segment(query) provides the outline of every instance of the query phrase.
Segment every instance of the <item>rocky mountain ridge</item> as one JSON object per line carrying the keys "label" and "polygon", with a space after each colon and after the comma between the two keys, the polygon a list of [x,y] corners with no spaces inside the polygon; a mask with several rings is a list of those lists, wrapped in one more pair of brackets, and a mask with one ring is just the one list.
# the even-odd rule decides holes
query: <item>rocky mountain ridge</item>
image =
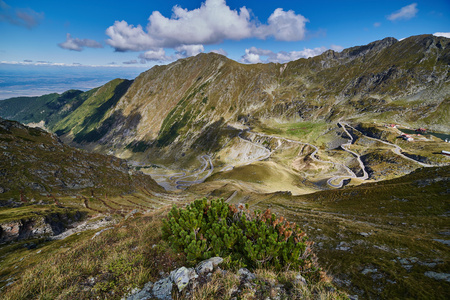
{"label": "rocky mountain ridge", "polygon": [[419,125],[439,131],[450,132],[447,118],[450,100],[450,39],[428,35],[410,37],[400,41],[390,37],[366,45],[346,49],[339,53],[331,50],[313,58],[302,59],[284,64],[267,64],[243,65],[215,53],[201,54],[163,66],[156,66],[140,75],[132,82],[116,80],[90,93],[85,101],[54,124],[43,118],[50,130],[57,132],[65,141],[86,149],[115,154],[120,157],[144,161],[170,161],[184,157],[193,159],[198,152],[214,152],[238,132],[230,132],[228,126],[238,122],[272,122],[317,121],[336,122],[341,120],[398,122],[413,126]]}

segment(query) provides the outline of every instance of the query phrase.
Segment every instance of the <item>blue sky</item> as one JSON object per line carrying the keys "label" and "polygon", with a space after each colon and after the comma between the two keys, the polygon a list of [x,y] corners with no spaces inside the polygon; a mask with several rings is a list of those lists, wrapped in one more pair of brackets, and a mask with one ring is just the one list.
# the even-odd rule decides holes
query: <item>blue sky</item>
{"label": "blue sky", "polygon": [[[283,59],[274,55],[284,51],[284,58],[313,55],[325,49],[339,49],[364,44],[389,36],[399,39],[413,35],[441,32],[450,32],[450,1],[385,1],[381,0],[335,1],[250,1],[218,0],[188,1],[184,0],[148,1],[133,0],[127,1],[92,1],[0,0],[0,62],[24,62],[35,63],[39,61],[66,64],[101,65],[141,65],[147,68],[155,64],[165,63],[181,57],[216,50],[237,61],[245,61],[245,53],[256,54],[253,59],[279,61]],[[247,55],[247,61],[252,62],[252,58]]]}
{"label": "blue sky", "polygon": [[450,37],[450,0],[405,1],[401,0],[376,0],[304,1],[288,0],[266,1],[206,0],[200,1],[178,0],[152,1],[130,0],[126,1],[96,0],[59,1],[43,0],[0,0],[0,65],[18,65],[101,66],[134,68],[142,71],[156,64],[165,64],[180,58],[213,51],[223,54],[234,60],[245,63],[270,62],[282,62],[316,55],[328,49],[339,51],[348,47],[366,44],[389,36],[399,39],[414,35],[441,33]]}

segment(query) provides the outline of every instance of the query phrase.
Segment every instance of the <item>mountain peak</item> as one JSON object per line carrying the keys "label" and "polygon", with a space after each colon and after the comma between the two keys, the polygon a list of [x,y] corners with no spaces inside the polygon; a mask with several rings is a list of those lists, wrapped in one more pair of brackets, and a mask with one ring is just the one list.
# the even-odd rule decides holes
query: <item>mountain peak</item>
{"label": "mountain peak", "polygon": [[363,56],[369,53],[370,52],[378,52],[385,48],[389,47],[398,42],[398,40],[392,37],[388,37],[381,40],[378,40],[363,46],[357,46],[346,49],[341,52],[341,56],[348,57],[358,57]]}

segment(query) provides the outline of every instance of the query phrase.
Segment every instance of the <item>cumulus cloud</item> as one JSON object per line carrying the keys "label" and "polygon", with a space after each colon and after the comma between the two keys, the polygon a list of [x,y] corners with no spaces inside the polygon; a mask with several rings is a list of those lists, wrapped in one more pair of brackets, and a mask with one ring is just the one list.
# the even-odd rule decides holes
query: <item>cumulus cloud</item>
{"label": "cumulus cloud", "polygon": [[141,62],[150,61],[169,61],[173,60],[173,57],[169,56],[167,56],[165,50],[162,48],[157,48],[148,51],[139,55],[139,57],[141,60]]}
{"label": "cumulus cloud", "polygon": [[372,25],[375,27],[380,27],[381,25],[381,23],[380,22],[376,22]]}
{"label": "cumulus cloud", "polygon": [[183,58],[193,56],[195,56],[200,53],[204,52],[204,48],[203,45],[181,45],[176,47],[175,46],[176,54],[177,58]]}
{"label": "cumulus cloud", "polygon": [[30,8],[21,8],[13,9],[7,4],[2,0],[0,0],[0,22],[6,22],[17,26],[21,26],[30,29],[39,25],[44,18],[44,13],[39,13]]}
{"label": "cumulus cloud", "polygon": [[157,11],[152,12],[145,30],[141,25],[133,26],[124,21],[117,21],[105,31],[110,38],[106,42],[117,51],[144,51],[159,48],[173,48],[185,46],[218,44],[225,40],[240,40],[248,38],[255,38],[264,39],[272,37],[282,41],[296,41],[304,39],[306,31],[305,24],[309,20],[291,10],[287,12],[280,8],[276,9],[269,17],[267,24],[259,24],[252,18],[249,10],[245,7],[241,7],[239,11],[230,9],[224,0],[206,0],[199,8],[191,10],[184,9],[178,6],[174,6],[172,15],[169,19]]}
{"label": "cumulus cloud", "polygon": [[282,8],[277,8],[270,16],[268,20],[268,25],[262,25],[254,28],[254,36],[260,38],[265,39],[268,37],[273,36],[276,40],[285,41],[296,41],[304,39],[306,31],[305,24],[310,21],[301,15],[297,15],[294,11],[290,10],[286,12]]}
{"label": "cumulus cloud", "polygon": [[450,38],[450,32],[437,32],[432,35],[436,36]]}
{"label": "cumulus cloud", "polygon": [[64,49],[78,51],[82,51],[85,47],[94,48],[103,48],[103,46],[98,42],[94,40],[88,39],[86,39],[72,38],[70,34],[68,32],[66,36],[66,41],[62,43],[59,43],[58,46]]}
{"label": "cumulus cloud", "polygon": [[158,48],[152,49],[143,53],[139,55],[140,60],[141,58],[141,63],[145,63],[147,61],[162,61],[160,62],[168,61],[172,61],[177,59],[184,58],[196,55],[205,51],[203,45],[182,45],[175,48],[175,54],[170,56],[166,55],[164,48]]}
{"label": "cumulus cloud", "polygon": [[402,20],[407,20],[412,18],[415,17],[418,11],[417,7],[417,3],[413,3],[409,5],[408,5],[393,13],[388,16],[387,15],[387,19],[391,21]]}
{"label": "cumulus cloud", "polygon": [[[253,47],[249,49],[245,49],[245,54],[246,55],[242,56],[241,62],[247,63],[251,64],[260,63],[262,62],[260,56],[263,54],[259,54],[262,49],[258,49],[255,47]],[[270,52],[274,53],[271,51],[270,51]]]}
{"label": "cumulus cloud", "polygon": [[[305,49],[301,51],[294,51],[288,52],[282,51],[278,52],[274,52],[270,50],[267,50],[254,47],[245,50],[245,55],[242,55],[241,62],[246,63],[252,64],[259,63],[267,63],[271,62],[278,63],[283,63],[295,60],[302,58],[306,58],[313,57],[319,55],[328,49],[325,47],[320,47],[312,49]],[[329,47],[333,50],[338,52],[343,50],[343,47],[335,45]]]}
{"label": "cumulus cloud", "polygon": [[146,33],[144,31],[141,25],[136,26],[130,25],[125,21],[116,21],[113,26],[111,26],[106,30],[106,34],[111,38],[107,40],[108,44],[113,47],[117,51],[121,52],[128,51],[143,51],[151,49],[157,47],[157,42]]}

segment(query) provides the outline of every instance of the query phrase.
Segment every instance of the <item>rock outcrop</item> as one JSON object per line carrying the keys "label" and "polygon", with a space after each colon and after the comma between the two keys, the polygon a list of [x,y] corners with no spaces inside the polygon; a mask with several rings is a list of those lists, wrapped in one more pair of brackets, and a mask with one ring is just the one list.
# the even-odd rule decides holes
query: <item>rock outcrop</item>
{"label": "rock outcrop", "polygon": [[0,224],[0,242],[6,242],[34,238],[55,236],[60,234],[65,231],[68,226],[82,219],[84,214],[80,212],[74,212],[69,215],[55,214],[50,214],[46,216],[22,219],[5,222]]}

